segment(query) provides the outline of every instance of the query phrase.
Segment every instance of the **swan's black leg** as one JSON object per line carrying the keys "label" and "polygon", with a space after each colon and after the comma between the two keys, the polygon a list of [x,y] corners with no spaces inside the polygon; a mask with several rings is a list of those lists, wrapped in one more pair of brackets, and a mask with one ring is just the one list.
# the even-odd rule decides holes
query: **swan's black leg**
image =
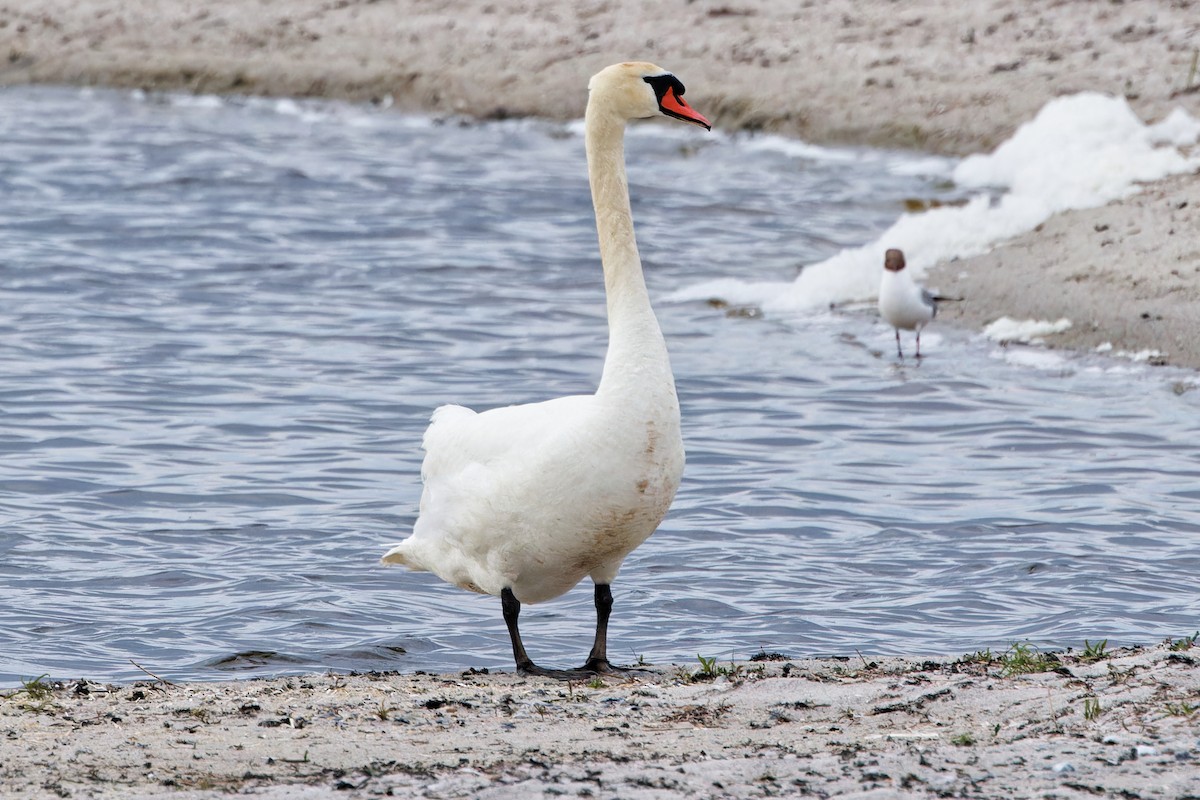
{"label": "swan's black leg", "polygon": [[532,662],[523,645],[519,631],[518,622],[521,604],[510,589],[506,587],[501,591],[502,608],[504,619],[511,639],[515,664],[518,673],[523,675],[547,677],[562,680],[586,680],[594,675],[596,671],[585,668],[576,670],[559,670],[542,668]]}
{"label": "swan's black leg", "polygon": [[501,595],[503,616],[510,636],[516,668],[520,673],[524,668],[533,666],[532,662],[524,648],[518,628],[518,619],[520,611],[520,603],[510,589],[506,587],[502,591]]}
{"label": "swan's black leg", "polygon": [[594,599],[596,611],[596,627],[594,643],[588,659],[582,668],[598,672],[607,672],[613,669],[606,655],[607,627],[613,603],[610,586],[606,584],[596,584],[594,591]]}
{"label": "swan's black leg", "polygon": [[594,673],[628,673],[639,668],[612,665],[607,658],[606,646],[607,636],[607,628],[613,602],[610,586],[606,584],[596,584],[594,594],[597,619],[594,644],[587,662],[583,665],[582,669]]}

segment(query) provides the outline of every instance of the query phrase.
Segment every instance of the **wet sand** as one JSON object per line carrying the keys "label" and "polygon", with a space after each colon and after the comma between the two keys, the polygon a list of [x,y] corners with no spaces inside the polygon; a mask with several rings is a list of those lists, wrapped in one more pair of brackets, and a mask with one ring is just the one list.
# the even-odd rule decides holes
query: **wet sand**
{"label": "wet sand", "polygon": [[780,660],[715,664],[709,677],[698,666],[650,669],[636,678],[574,685],[503,674],[318,676],[175,686],[152,681],[119,687],[72,681],[37,699],[21,691],[0,702],[0,796],[13,797],[163,798],[216,800],[237,792],[261,798],[371,798],[375,797],[498,798],[545,796],[645,798],[798,796],[878,798],[915,797],[1076,797],[1179,798],[1200,795],[1200,649],[1162,646],[1143,650],[1122,650],[1092,662],[1077,651],[1043,666],[1054,670],[1012,675],[1001,662],[896,659]]}

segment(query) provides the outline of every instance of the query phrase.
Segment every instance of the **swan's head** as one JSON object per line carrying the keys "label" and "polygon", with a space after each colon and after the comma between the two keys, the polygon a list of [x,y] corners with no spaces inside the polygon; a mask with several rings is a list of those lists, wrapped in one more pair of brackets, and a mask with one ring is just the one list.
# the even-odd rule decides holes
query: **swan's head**
{"label": "swan's head", "polygon": [[685,89],[681,81],[670,72],[648,62],[624,62],[607,67],[592,77],[589,83],[590,105],[598,104],[626,119],[648,118],[661,114],[712,129],[709,121],[682,99]]}
{"label": "swan's head", "polygon": [[904,255],[902,251],[898,249],[888,249],[885,254],[885,259],[884,266],[886,271],[895,272],[899,272],[905,269],[906,264]]}

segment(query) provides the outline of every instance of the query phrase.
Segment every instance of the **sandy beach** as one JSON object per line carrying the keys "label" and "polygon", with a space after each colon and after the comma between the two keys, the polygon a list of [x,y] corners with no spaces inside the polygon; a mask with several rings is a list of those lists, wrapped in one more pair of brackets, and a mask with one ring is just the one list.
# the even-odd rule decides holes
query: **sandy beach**
{"label": "sandy beach", "polygon": [[[313,96],[390,103],[403,110],[493,118],[532,115],[565,120],[582,116],[587,78],[607,63],[630,58],[653,60],[686,77],[690,98],[722,131],[766,130],[815,142],[908,148],[953,155],[990,151],[1054,97],[1089,90],[1124,97],[1143,121],[1160,121],[1176,106],[1200,117],[1200,15],[1186,2],[953,3],[944,1],[801,3],[680,2],[650,5],[619,0],[531,2],[509,9],[488,0],[415,1],[301,0],[248,4],[227,0],[198,5],[180,0],[10,0],[0,7],[0,84],[41,82],[219,93]],[[983,257],[937,266],[927,283],[965,301],[945,308],[941,318],[977,330],[997,318],[1071,320],[1072,328],[1046,340],[1052,346],[1143,354],[1155,363],[1200,368],[1200,338],[1195,307],[1200,295],[1200,179],[1194,174],[1149,187],[1144,193],[1104,208],[1067,213]]]}
{"label": "sandy beach", "polygon": [[[1077,651],[1026,675],[999,657],[758,661],[720,664],[698,677],[699,664],[654,667],[634,678],[583,685],[521,679],[509,673],[329,675],[179,686],[156,679],[119,687],[78,680],[6,692],[0,702],[0,796],[207,800],[239,792],[262,798],[509,797],[556,795],[611,798],[809,796],[828,797],[1200,797],[1200,652],[1184,642],[1082,658]],[[947,0],[799,3],[532,0],[512,10],[489,0],[295,0],[246,3],[233,0],[1,0],[0,85],[45,83],[346,99],[435,115],[581,117],[588,77],[606,64],[629,58],[654,60],[685,78],[689,100],[724,131],[769,131],[818,143],[906,148],[950,155],[989,151],[1056,97],[1088,89],[1123,96],[1142,119],[1157,122],[1178,106],[1200,118],[1200,5],[1188,2],[951,3]],[[1072,320],[1071,329],[1046,338],[1050,347],[1148,354],[1151,363],[1200,368],[1200,174],[1161,180],[1110,206],[1062,214],[985,255],[935,266],[926,283],[964,301],[944,306],[937,322],[978,331],[997,318]]]}
{"label": "sandy beach", "polygon": [[989,660],[981,655],[953,660],[851,659],[810,661],[763,653],[770,660],[649,669],[635,678],[571,684],[499,674],[328,675],[179,686],[152,681],[117,687],[74,680],[44,692],[15,692],[0,703],[0,796],[212,800],[235,793],[264,798],[382,797],[497,798],[541,796],[646,798],[837,797],[1056,797],[1186,798],[1200,796],[1200,678],[1194,645],[1178,640],[1151,649],[1062,654],[1021,675],[1029,659]]}

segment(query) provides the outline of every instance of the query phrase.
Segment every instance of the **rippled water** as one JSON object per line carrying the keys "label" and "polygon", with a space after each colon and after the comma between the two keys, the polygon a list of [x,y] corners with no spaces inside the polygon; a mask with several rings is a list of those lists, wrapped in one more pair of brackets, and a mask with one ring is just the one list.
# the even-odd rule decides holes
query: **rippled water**
{"label": "rippled water", "polygon": [[[195,679],[333,669],[508,667],[511,658],[497,603],[376,562],[386,545],[408,534],[419,492],[419,442],[431,408],[450,400],[480,408],[591,390],[599,375],[605,344],[602,290],[578,127],[514,122],[462,127],[349,106],[179,98],[39,88],[0,90],[0,685],[43,674],[120,681],[141,676],[130,659],[166,678]],[[1200,619],[1200,417],[1191,374],[997,348],[962,333],[929,331],[924,362],[896,364],[890,331],[865,309],[785,321],[659,301],[683,405],[689,466],[673,512],[653,539],[632,555],[615,587],[612,652],[657,661],[693,661],[695,654],[744,657],[763,647],[796,655],[961,653],[1026,638],[1041,646],[1144,642],[1193,632]],[[710,277],[777,278],[885,229],[908,198],[954,196],[910,156],[862,151],[796,153],[680,127],[638,129],[629,141],[630,173],[647,278],[655,297]],[[550,665],[581,661],[591,641],[591,589],[583,585],[562,599],[524,610],[524,632],[533,657]]]}

